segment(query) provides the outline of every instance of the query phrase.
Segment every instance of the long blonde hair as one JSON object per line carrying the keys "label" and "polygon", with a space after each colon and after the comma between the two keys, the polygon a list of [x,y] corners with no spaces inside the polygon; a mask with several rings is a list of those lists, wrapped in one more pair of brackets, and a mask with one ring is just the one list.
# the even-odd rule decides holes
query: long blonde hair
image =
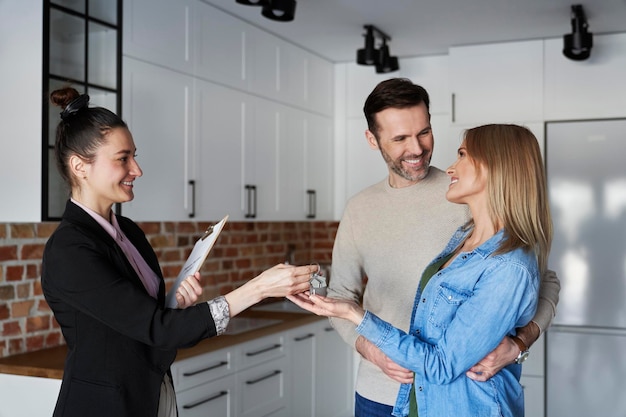
{"label": "long blonde hair", "polygon": [[466,130],[465,143],[468,154],[479,171],[481,163],[486,166],[488,174],[487,186],[490,216],[494,224],[501,224],[505,231],[505,238],[496,253],[504,253],[521,247],[533,251],[537,254],[539,268],[542,273],[546,270],[548,257],[552,239],[553,229],[547,191],[546,175],[537,139],[529,129],[518,125],[492,124]]}

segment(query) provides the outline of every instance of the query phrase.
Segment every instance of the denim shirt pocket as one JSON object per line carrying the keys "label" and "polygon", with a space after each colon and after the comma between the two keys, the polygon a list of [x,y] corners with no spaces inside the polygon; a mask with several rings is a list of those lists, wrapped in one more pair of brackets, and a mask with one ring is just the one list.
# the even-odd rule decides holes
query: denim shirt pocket
{"label": "denim shirt pocket", "polygon": [[437,290],[437,294],[429,314],[428,322],[436,328],[442,331],[445,330],[454,318],[458,309],[466,300],[472,296],[472,292],[465,289],[458,288],[451,286],[447,283],[443,282],[439,286]]}

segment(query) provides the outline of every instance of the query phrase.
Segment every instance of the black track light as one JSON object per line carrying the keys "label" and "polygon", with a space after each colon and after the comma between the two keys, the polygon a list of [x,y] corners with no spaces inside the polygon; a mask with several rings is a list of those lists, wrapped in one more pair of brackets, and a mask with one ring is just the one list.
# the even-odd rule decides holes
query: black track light
{"label": "black track light", "polygon": [[364,36],[365,38],[365,47],[357,50],[357,63],[361,65],[375,65],[377,61],[378,56],[378,52],[375,47],[374,29],[371,25],[367,25],[364,27],[368,30]]}
{"label": "black track light", "polygon": [[587,31],[588,25],[582,5],[571,5],[571,17],[572,33],[564,35],[564,42],[563,53],[567,58],[578,61],[585,60],[590,56],[591,49],[593,45],[593,35]]}
{"label": "black track light", "polygon": [[[391,41],[391,37],[372,25],[364,25],[366,32],[364,36],[365,38],[365,47],[357,50],[357,64],[362,65],[375,65],[377,73],[385,73],[395,71],[399,69],[399,65],[398,58],[390,56],[389,48],[386,41]],[[376,36],[378,36],[382,43],[378,50],[375,46]]]}
{"label": "black track light", "polygon": [[383,43],[379,50],[379,56],[378,61],[376,64],[376,73],[386,73],[396,71],[399,69],[399,65],[398,58],[390,56],[389,49],[386,43],[386,39],[383,39]]}
{"label": "black track light", "polygon": [[262,7],[262,15],[272,20],[285,22],[294,20],[296,4],[296,0],[266,0]]}
{"label": "black track light", "polygon": [[245,5],[254,6],[262,6],[265,2],[265,0],[236,0],[237,3]]}

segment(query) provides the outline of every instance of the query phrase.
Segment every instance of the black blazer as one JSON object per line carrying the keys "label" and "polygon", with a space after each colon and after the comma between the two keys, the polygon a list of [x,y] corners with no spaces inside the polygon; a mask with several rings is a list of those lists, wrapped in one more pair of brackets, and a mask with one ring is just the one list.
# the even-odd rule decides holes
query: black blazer
{"label": "black blazer", "polygon": [[117,216],[120,227],[161,280],[157,301],[150,296],[119,246],[97,222],[78,206],[68,201],[61,223],[47,242],[43,257],[41,280],[44,296],[62,330],[68,349],[61,388],[54,414],[55,417],[112,417],[155,417],[157,413],[161,381],[175,358],[177,348],[193,345],[202,339],[216,335],[215,325],[205,302],[183,310],[164,309],[165,291],[162,274],[155,254],[141,229],[133,221],[121,216]]}

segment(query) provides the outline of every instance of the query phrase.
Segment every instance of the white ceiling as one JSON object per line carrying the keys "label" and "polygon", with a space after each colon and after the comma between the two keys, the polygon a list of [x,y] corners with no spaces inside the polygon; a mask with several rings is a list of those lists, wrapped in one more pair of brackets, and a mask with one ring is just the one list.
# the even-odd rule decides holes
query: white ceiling
{"label": "white ceiling", "polygon": [[356,50],[363,47],[364,24],[373,24],[392,38],[389,44],[391,54],[400,57],[446,54],[451,46],[560,37],[571,32],[571,4],[583,4],[590,30],[594,35],[621,32],[626,32],[626,0],[531,0],[297,0],[295,19],[290,22],[275,22],[261,16],[260,7],[242,5],[233,0],[202,0],[333,62],[355,62]]}

